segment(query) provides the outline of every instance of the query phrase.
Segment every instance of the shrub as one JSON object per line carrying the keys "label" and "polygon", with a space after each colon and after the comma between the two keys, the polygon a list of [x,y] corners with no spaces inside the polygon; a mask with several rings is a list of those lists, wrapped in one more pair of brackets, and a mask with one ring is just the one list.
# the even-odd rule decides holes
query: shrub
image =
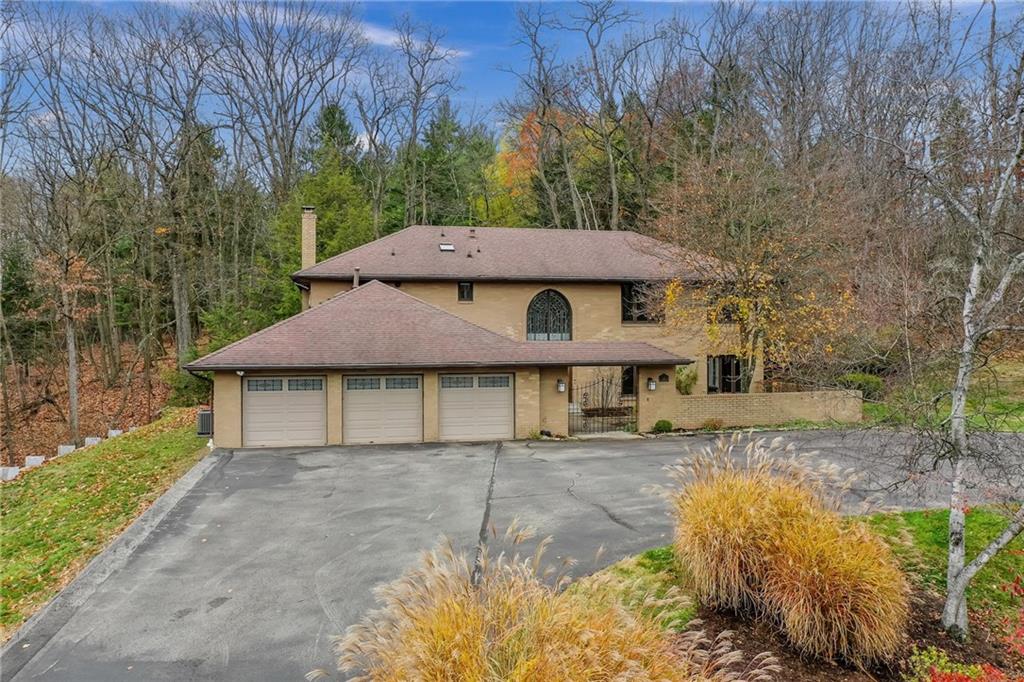
{"label": "shrub", "polygon": [[675,383],[676,389],[681,395],[691,395],[697,380],[697,371],[695,367],[691,366],[677,366],[676,369]]}
{"label": "shrub", "polygon": [[903,639],[908,616],[907,589],[903,575],[895,564],[888,546],[859,523],[848,524],[834,514],[815,513],[793,519],[780,525],[770,543],[771,548],[764,560],[763,604],[766,611],[778,618],[787,637],[804,653],[826,659],[838,657],[858,663],[888,659],[896,653]]}
{"label": "shrub", "polygon": [[701,430],[708,431],[718,431],[723,429],[724,425],[724,421],[719,418],[707,418],[701,425]]}
{"label": "shrub", "polygon": [[709,605],[757,615],[775,624],[794,646],[804,652],[827,660],[841,658],[860,666],[892,658],[903,641],[908,614],[907,585],[887,546],[861,525],[848,523],[837,514],[838,497],[830,497],[830,489],[843,490],[846,484],[827,469],[815,470],[790,446],[783,449],[778,439],[769,445],[762,439],[746,443],[745,460],[733,456],[740,437],[719,440],[714,449],[708,448],[673,467],[671,474],[679,486],[668,493],[676,513],[675,553],[698,598]]}
{"label": "shrub", "polygon": [[954,662],[945,651],[933,646],[924,649],[915,649],[907,664],[907,669],[901,678],[906,682],[1024,682],[1024,677],[1010,677],[991,664],[971,665]]}
{"label": "shrub", "polygon": [[[540,554],[525,560],[500,555],[495,561],[484,555],[478,582],[473,581],[473,566],[447,543],[424,555],[419,565],[398,580],[376,590],[381,607],[349,629],[338,645],[340,671],[361,673],[357,680],[459,680],[496,681],[563,680],[567,682],[606,679],[727,682],[737,677],[733,669],[740,663],[740,655],[730,647],[727,638],[709,642],[701,632],[686,634],[681,641],[674,641],[657,620],[634,615],[613,598],[613,590],[560,591],[563,581],[546,582],[539,571]],[[746,680],[769,680],[768,674],[778,669],[766,654],[756,658],[743,674]]]}
{"label": "shrub", "polygon": [[653,433],[668,433],[672,431],[673,427],[672,422],[668,420],[662,419],[656,422],[653,427]]}
{"label": "shrub", "polygon": [[871,374],[855,372],[842,375],[837,380],[837,384],[842,387],[861,391],[864,399],[871,400],[878,400],[882,398],[884,391],[884,384],[882,378]]}

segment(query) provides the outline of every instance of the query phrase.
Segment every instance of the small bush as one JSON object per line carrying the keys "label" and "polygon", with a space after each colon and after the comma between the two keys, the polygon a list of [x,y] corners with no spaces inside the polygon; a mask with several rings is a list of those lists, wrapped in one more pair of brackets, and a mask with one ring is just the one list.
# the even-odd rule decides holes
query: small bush
{"label": "small bush", "polygon": [[945,651],[933,646],[923,649],[915,649],[907,664],[907,670],[903,675],[903,681],[908,682],[931,682],[935,675],[961,675],[966,679],[977,679],[982,673],[980,666],[969,665],[957,663],[950,659]]}
{"label": "small bush", "polygon": [[769,445],[763,440],[750,441],[745,448],[745,462],[733,456],[738,437],[729,442],[721,438],[713,451],[710,447],[672,468],[672,476],[679,486],[668,493],[676,514],[675,553],[698,598],[710,605],[759,616],[773,623],[801,651],[828,660],[840,658],[860,666],[886,660],[896,653],[904,638],[908,613],[908,587],[888,548],[862,525],[848,523],[837,514],[838,500],[827,491],[846,487],[829,469],[814,470],[790,446],[784,449],[778,439]]}
{"label": "small bush", "polygon": [[[719,682],[737,679],[737,673],[753,682],[767,679],[778,667],[769,655],[758,656],[742,673],[733,672],[743,659],[725,637],[710,643],[701,632],[689,633],[676,640],[656,620],[633,615],[616,600],[617,591],[591,585],[589,590],[561,590],[564,581],[546,582],[539,571],[540,554],[525,560],[500,555],[495,561],[484,555],[478,582],[474,585],[472,564],[448,543],[424,555],[419,566],[376,591],[381,607],[350,628],[338,644],[340,671],[360,673],[356,680],[475,680],[481,682],[544,680],[580,681],[612,679]],[[323,671],[314,671],[309,677],[315,680]]]}
{"label": "small bush", "polygon": [[676,389],[681,395],[691,395],[697,380],[697,371],[695,366],[677,366],[676,369],[675,383]]}
{"label": "small bush", "polygon": [[861,391],[864,399],[869,400],[878,400],[882,398],[884,391],[884,383],[882,378],[871,374],[855,372],[842,375],[837,380],[837,384],[841,387]]}
{"label": "small bush", "polygon": [[721,431],[724,427],[724,421],[719,418],[709,418],[702,423],[700,429],[706,431]]}
{"label": "small bush", "polygon": [[663,419],[656,421],[653,427],[653,433],[668,433],[673,430],[673,426],[671,421]]}

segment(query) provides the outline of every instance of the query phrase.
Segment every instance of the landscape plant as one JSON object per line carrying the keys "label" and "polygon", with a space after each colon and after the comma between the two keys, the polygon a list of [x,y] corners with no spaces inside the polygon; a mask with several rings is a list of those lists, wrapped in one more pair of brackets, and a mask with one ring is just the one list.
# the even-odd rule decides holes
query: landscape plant
{"label": "landscape plant", "polygon": [[[736,680],[767,681],[778,668],[770,655],[757,655],[747,665],[726,636],[711,640],[698,630],[677,639],[664,629],[660,616],[647,618],[627,609],[597,584],[586,590],[565,590],[566,575],[541,568],[546,539],[532,556],[489,556],[484,550],[473,561],[446,541],[422,556],[419,563],[400,578],[377,589],[378,609],[370,612],[338,641],[339,670],[355,674],[354,680],[469,680],[504,682],[535,680],[575,681],[612,679],[725,682]],[[675,595],[640,597],[650,608],[679,598]],[[325,671],[312,671],[310,680],[326,675]],[[671,615],[673,609],[648,611]]]}
{"label": "landscape plant", "polygon": [[768,620],[800,651],[827,660],[840,659],[861,666],[890,660],[904,642],[908,615],[908,584],[887,545],[861,524],[841,518],[838,513],[841,492],[849,483],[834,470],[810,467],[807,455],[799,456],[792,445],[783,446],[781,441],[749,440],[738,453],[739,436],[706,447],[669,468],[675,486],[666,491],[675,515],[674,552],[696,596],[706,605]]}

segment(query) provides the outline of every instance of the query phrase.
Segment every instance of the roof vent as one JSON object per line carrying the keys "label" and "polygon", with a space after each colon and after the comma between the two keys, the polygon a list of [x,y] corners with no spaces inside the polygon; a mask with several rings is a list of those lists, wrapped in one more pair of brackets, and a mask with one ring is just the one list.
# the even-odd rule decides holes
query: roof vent
{"label": "roof vent", "polygon": [[476,237],[475,229],[473,228],[472,227],[469,231],[469,237],[473,239],[477,238]]}
{"label": "roof vent", "polygon": [[438,245],[441,252],[454,252],[455,248],[454,244],[450,243],[442,243]]}

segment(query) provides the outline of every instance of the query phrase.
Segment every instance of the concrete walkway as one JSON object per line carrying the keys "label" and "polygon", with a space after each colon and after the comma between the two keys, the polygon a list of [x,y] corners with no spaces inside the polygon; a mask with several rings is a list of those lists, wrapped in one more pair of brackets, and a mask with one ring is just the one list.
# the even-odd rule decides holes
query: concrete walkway
{"label": "concrete walkway", "polygon": [[[577,573],[586,573],[629,554],[667,543],[672,529],[661,500],[643,491],[666,480],[663,467],[711,437],[621,441],[506,443],[495,463],[495,444],[344,447],[214,452],[164,498],[8,644],[1,659],[3,680],[300,680],[312,668],[334,669],[331,640],[373,606],[372,587],[395,578],[444,534],[466,549],[474,547],[487,508],[492,526],[502,530],[516,519],[556,538],[547,558],[575,557]],[[917,507],[943,503],[941,477],[917,485],[913,491],[885,491],[898,474],[894,446],[862,434],[804,431],[784,435],[820,452],[821,460],[866,473],[853,501],[883,490],[888,504]],[[606,549],[598,564],[593,557],[602,545]]]}

